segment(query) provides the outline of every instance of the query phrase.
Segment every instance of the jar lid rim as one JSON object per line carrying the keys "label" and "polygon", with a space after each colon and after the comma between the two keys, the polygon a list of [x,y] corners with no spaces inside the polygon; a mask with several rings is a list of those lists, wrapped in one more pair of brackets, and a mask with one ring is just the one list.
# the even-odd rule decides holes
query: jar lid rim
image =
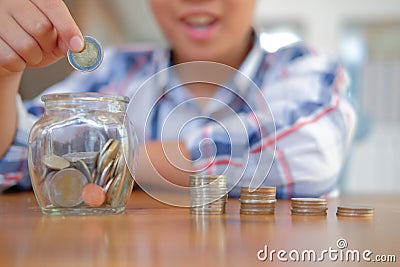
{"label": "jar lid rim", "polygon": [[58,93],[46,94],[41,97],[42,102],[50,101],[69,100],[95,101],[118,101],[122,102],[129,103],[129,98],[121,95],[107,94],[92,92],[81,92],[77,93]]}

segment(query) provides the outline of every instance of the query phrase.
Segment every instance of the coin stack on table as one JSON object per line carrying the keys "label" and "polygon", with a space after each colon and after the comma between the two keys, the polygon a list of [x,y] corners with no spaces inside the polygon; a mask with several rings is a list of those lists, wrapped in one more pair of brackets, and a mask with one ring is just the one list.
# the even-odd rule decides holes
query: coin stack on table
{"label": "coin stack on table", "polygon": [[43,192],[48,196],[48,200],[56,207],[69,208],[75,207],[84,203],[88,206],[93,207],[98,207],[104,204],[114,207],[117,203],[119,194],[121,193],[124,179],[126,174],[126,166],[121,147],[120,142],[114,139],[109,139],[99,152],[84,152],[70,153],[63,156],[58,156],[53,154],[45,155],[42,161],[46,169],[43,176],[42,185]]}
{"label": "coin stack on table", "polygon": [[257,215],[265,215],[274,214],[275,209],[276,197],[276,187],[264,187],[256,188],[242,187],[239,201],[240,200],[241,204],[240,209],[240,214]]}
{"label": "coin stack on table", "polygon": [[374,214],[374,208],[369,206],[361,206],[347,205],[337,206],[337,213],[335,213],[339,216],[354,217],[372,217]]}
{"label": "coin stack on table", "polygon": [[325,216],[327,213],[327,200],[322,198],[292,198],[291,201],[291,209],[292,215],[318,216]]}
{"label": "coin stack on table", "polygon": [[194,175],[189,177],[190,188],[191,198],[190,213],[192,214],[217,215],[225,213],[225,208],[227,200],[227,196],[226,177],[222,175]]}

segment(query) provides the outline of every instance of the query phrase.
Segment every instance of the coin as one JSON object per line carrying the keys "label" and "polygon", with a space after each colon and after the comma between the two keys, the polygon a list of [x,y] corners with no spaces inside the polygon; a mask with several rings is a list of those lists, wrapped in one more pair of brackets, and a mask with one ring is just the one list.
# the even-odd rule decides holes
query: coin
{"label": "coin", "polygon": [[112,161],[114,161],[120,149],[120,143],[118,140],[110,139],[105,145],[100,153],[98,165],[98,168],[103,171],[106,166]]}
{"label": "coin", "polygon": [[80,171],[84,174],[90,184],[91,180],[91,173],[88,167],[84,161],[79,159],[80,160],[75,161],[72,165],[74,168]]}
{"label": "coin", "polygon": [[104,191],[103,188],[98,185],[91,183],[85,185],[82,191],[82,198],[84,202],[85,203],[89,206],[94,207],[100,207],[105,201],[106,196]]}
{"label": "coin", "polygon": [[114,164],[114,168],[115,167],[112,173],[112,177],[114,177],[118,175],[119,173],[123,173],[124,172],[126,167],[125,160],[123,153],[120,153],[116,160]]}
{"label": "coin", "polygon": [[[120,141],[110,137],[98,152],[74,152],[62,155],[62,157],[54,155],[47,155],[42,159],[43,163],[46,167],[42,175],[42,190],[46,191],[44,195],[48,196],[48,201],[58,207],[74,207],[84,202],[91,207],[100,206],[105,202],[113,207],[117,206],[121,194],[126,183],[127,168],[121,149]],[[99,204],[101,198],[100,194],[104,194],[104,199],[102,204]],[[103,193],[99,193],[99,187]]]}
{"label": "coin", "polygon": [[92,71],[99,67],[103,59],[103,51],[102,47],[98,41],[92,37],[88,36],[84,36],[85,45],[84,49],[80,52],[76,53],[68,49],[67,56],[68,60],[72,67],[79,71],[88,72]]}
{"label": "coin", "polygon": [[374,215],[375,208],[368,206],[343,205],[337,207],[337,213],[335,213],[339,216],[358,217],[370,217]]}
{"label": "coin", "polygon": [[241,214],[250,215],[267,215],[274,214],[275,210],[276,196],[276,187],[264,187],[256,188],[242,187],[240,197],[239,199],[241,203],[240,212]]}
{"label": "coin", "polygon": [[101,174],[99,180],[95,183],[98,184],[100,186],[104,186],[108,181],[111,177],[111,170],[113,165],[113,161],[111,161],[104,169]]}
{"label": "coin", "polygon": [[120,174],[113,178],[111,183],[107,191],[106,198],[106,202],[112,206],[112,207],[116,207],[116,206],[118,203],[118,197],[120,194],[122,190],[123,182],[123,176],[121,172]]}
{"label": "coin", "polygon": [[83,188],[87,183],[87,179],[84,174],[77,170],[72,168],[68,168],[57,172],[57,173],[52,176],[49,182],[49,196],[51,201],[55,206],[62,207],[74,207],[82,203],[82,199],[81,194]]}
{"label": "coin", "polygon": [[95,167],[95,163],[98,157],[99,153],[100,152],[75,152],[73,153],[69,153],[62,156],[62,157],[66,159],[72,163],[74,163],[79,160],[82,160],[86,165],[89,169],[92,172]]}
{"label": "coin", "polygon": [[304,203],[308,204],[319,203],[327,203],[327,200],[322,198],[291,198],[291,201],[295,203]]}
{"label": "coin", "polygon": [[275,204],[276,202],[276,200],[260,199],[245,199],[241,198],[239,199],[242,204]]}
{"label": "coin", "polygon": [[191,214],[200,215],[219,215],[225,213],[225,209],[227,198],[226,177],[222,175],[193,175],[189,177],[189,182],[191,198],[190,211]]}
{"label": "coin", "polygon": [[302,211],[292,210],[292,215],[309,216],[325,216],[327,215],[326,211],[315,212],[309,211]]}
{"label": "coin", "polygon": [[311,216],[323,216],[327,214],[327,200],[322,198],[292,198],[291,201],[291,211],[292,215]]}
{"label": "coin", "polygon": [[51,202],[51,200],[49,194],[49,188],[51,183],[52,177],[58,172],[56,171],[50,171],[52,172],[48,172],[45,177],[41,182],[41,194],[47,202]]}
{"label": "coin", "polygon": [[59,170],[67,168],[70,166],[70,162],[62,157],[52,154],[48,154],[50,155],[45,155],[42,160],[43,164],[47,167],[53,170]]}

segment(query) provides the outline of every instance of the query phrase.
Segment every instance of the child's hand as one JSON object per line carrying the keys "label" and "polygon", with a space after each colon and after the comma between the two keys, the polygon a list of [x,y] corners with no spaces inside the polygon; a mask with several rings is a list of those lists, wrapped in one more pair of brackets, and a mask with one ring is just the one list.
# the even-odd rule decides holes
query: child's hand
{"label": "child's hand", "polygon": [[75,52],[81,51],[84,47],[82,35],[72,16],[62,0],[0,0],[0,78],[21,72],[28,67],[40,67],[50,65],[66,55],[67,50],[70,49]]}

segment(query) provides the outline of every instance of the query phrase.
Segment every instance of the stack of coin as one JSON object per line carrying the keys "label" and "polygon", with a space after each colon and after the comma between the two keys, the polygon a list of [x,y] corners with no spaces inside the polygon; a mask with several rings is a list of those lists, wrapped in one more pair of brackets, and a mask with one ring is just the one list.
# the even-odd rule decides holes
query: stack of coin
{"label": "stack of coin", "polygon": [[319,216],[323,216],[327,214],[327,200],[322,198],[292,198],[291,201],[291,211],[293,215]]}
{"label": "stack of coin", "polygon": [[127,170],[120,143],[117,139],[109,139],[99,152],[85,152],[69,153],[62,156],[51,154],[43,156],[42,162],[45,167],[43,174],[42,187],[50,202],[56,207],[62,207],[66,208],[75,207],[83,203],[91,207],[98,207],[104,204],[115,206],[121,193]]}
{"label": "stack of coin", "polygon": [[337,213],[335,213],[339,216],[354,217],[372,217],[374,214],[374,208],[369,206],[359,206],[347,205],[337,206]]}
{"label": "stack of coin", "polygon": [[220,175],[194,175],[189,177],[191,198],[190,213],[195,214],[207,214],[209,215],[214,214],[216,215],[225,213],[225,209],[227,198],[226,176]]}
{"label": "stack of coin", "polygon": [[242,187],[241,189],[240,200],[241,204],[240,211],[241,214],[258,215],[256,214],[265,215],[274,214],[275,209],[276,197],[276,187],[263,187],[257,188]]}

